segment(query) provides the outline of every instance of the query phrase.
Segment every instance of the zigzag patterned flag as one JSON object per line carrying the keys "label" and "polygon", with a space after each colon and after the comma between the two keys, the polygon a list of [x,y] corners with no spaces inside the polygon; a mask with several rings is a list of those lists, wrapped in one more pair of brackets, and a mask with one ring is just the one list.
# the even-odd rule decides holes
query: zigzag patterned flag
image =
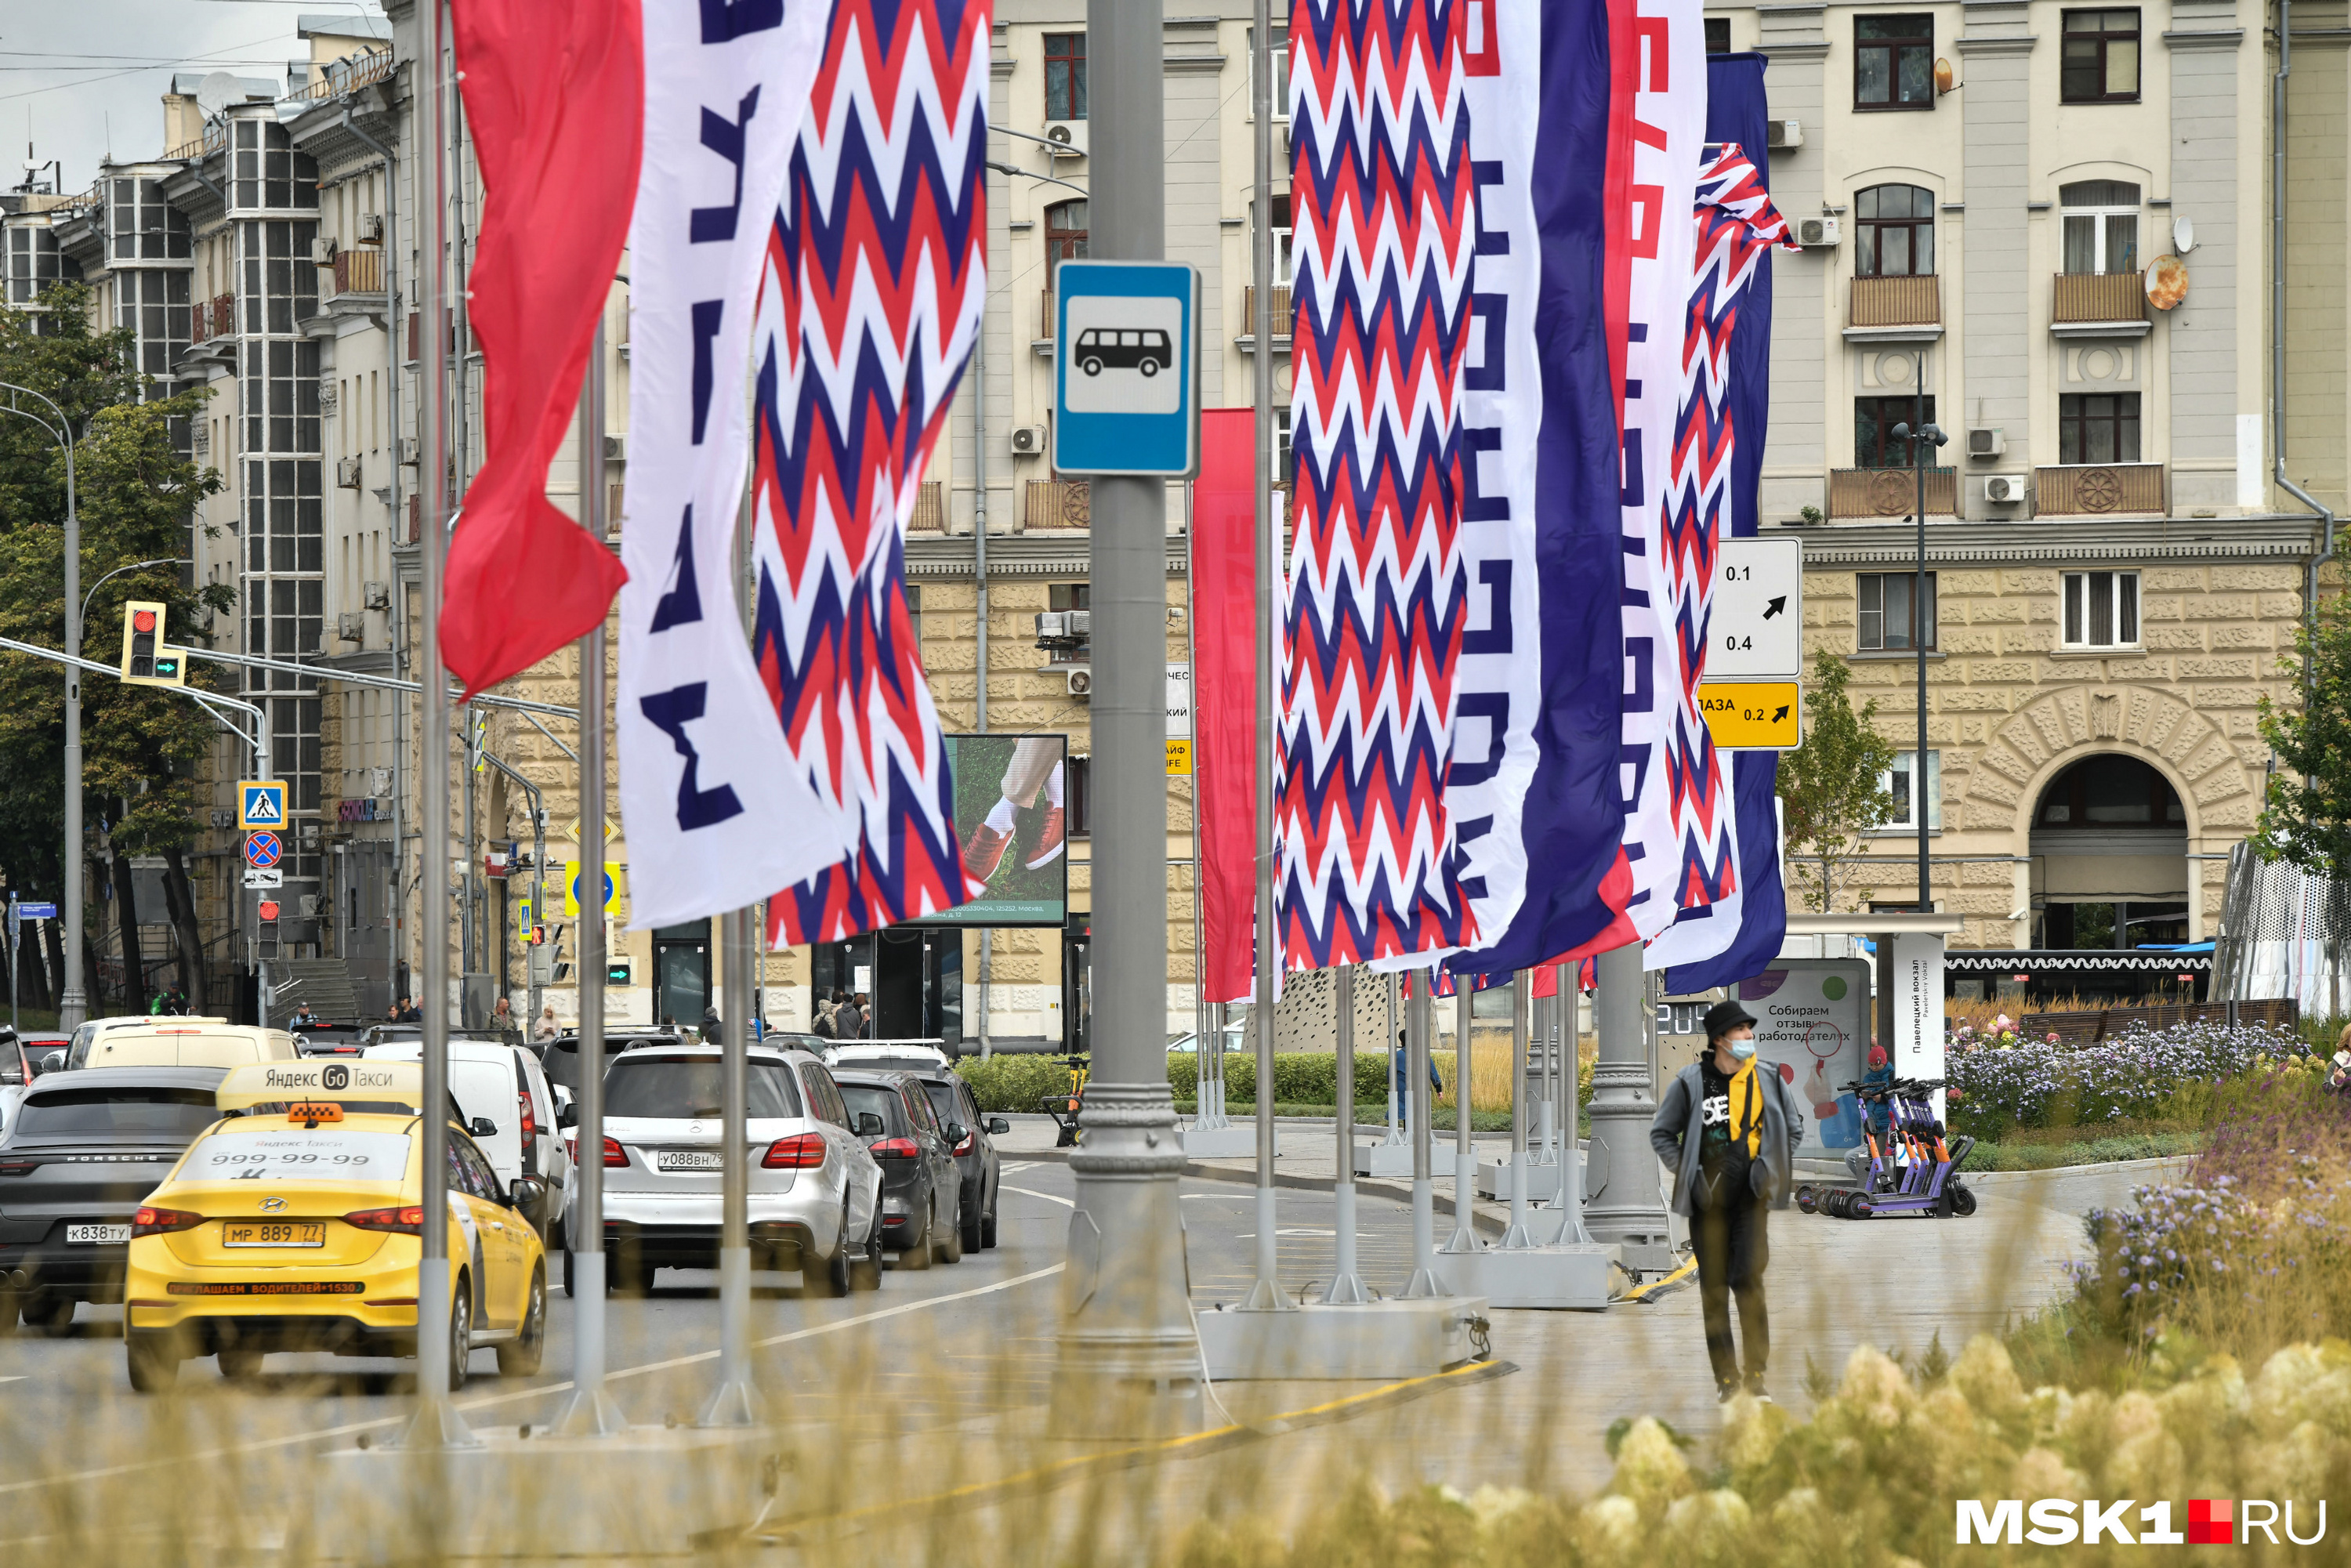
{"label": "zigzag patterned flag", "polygon": [[1457,540],[1460,512],[1460,406],[1473,226],[1471,172],[1461,69],[1465,0],[1296,0],[1291,16],[1295,513],[1277,769],[1277,912],[1287,966],[1299,969],[1447,950],[1475,939],[1476,926],[1458,883],[1454,830],[1443,791],[1453,743],[1454,677],[1468,612]]}
{"label": "zigzag patterned flag", "polygon": [[960,904],[969,896],[954,824],[952,779],[904,595],[904,536],[980,320],[985,294],[986,115],[991,9],[988,0],[836,0],[774,232],[754,347],[757,612],[751,650],[796,767],[858,827],[851,854],[773,900],[769,939],[778,946],[835,940]]}
{"label": "zigzag patterned flag", "polygon": [[1664,543],[1677,569],[1671,616],[1681,666],[1665,756],[1683,869],[1677,919],[1647,946],[1646,967],[1657,969],[1715,956],[1728,947],[1739,931],[1741,896],[1728,759],[1717,754],[1694,699],[1704,671],[1718,544],[1727,530],[1734,455],[1741,434],[1731,396],[1731,341],[1740,326],[1740,308],[1771,247],[1797,248],[1751,161],[1735,142],[1708,144],[1695,195],[1696,270],[1687,312],[1680,413],[1674,443],[1674,471],[1664,510]]}
{"label": "zigzag patterned flag", "polygon": [[[1768,167],[1751,162],[1719,189],[1728,205],[1698,210],[1703,249],[1708,232],[1724,235],[1744,264],[1725,267],[1709,302],[1712,329],[1708,392],[1719,389],[1722,427],[1730,434],[1725,462],[1727,506],[1717,509],[1720,533],[1750,538],[1760,530],[1759,489],[1768,418],[1772,285],[1768,240],[1778,215],[1768,206]],[[1786,901],[1781,869],[1776,789],[1777,752],[1748,751],[1732,754],[1738,879],[1736,892],[1709,908],[1704,919],[1679,923],[1651,948],[1651,967],[1665,959],[1668,988],[1685,995],[1746,979],[1774,960],[1785,939]],[[1750,54],[1710,57],[1707,133],[1711,141],[1753,147],[1761,143],[1769,114],[1764,57]]]}

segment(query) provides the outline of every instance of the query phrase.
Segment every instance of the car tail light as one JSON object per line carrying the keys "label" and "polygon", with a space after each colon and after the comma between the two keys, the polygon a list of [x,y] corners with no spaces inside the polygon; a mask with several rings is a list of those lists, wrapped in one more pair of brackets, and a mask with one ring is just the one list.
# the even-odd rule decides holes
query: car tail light
{"label": "car tail light", "polygon": [[29,1159],[0,1159],[0,1176],[19,1176],[27,1175],[38,1167],[42,1162]]}
{"label": "car tail light", "polygon": [[920,1147],[912,1138],[889,1138],[869,1145],[870,1152],[875,1158],[917,1158],[920,1154]]}
{"label": "car tail light", "polygon": [[346,1224],[360,1229],[421,1235],[424,1210],[421,1205],[376,1208],[348,1213],[343,1218]]}
{"label": "car tail light", "polygon": [[203,1222],[205,1217],[198,1213],[143,1206],[135,1212],[131,1232],[134,1238],[189,1229]]}
{"label": "car tail light", "polygon": [[529,1157],[535,1151],[538,1131],[532,1097],[527,1087],[517,1092],[521,1146],[526,1157]]}
{"label": "car tail light", "polygon": [[820,1167],[828,1156],[827,1144],[820,1134],[810,1132],[779,1138],[770,1145],[760,1162],[763,1168],[777,1169],[809,1168]]}
{"label": "car tail light", "polygon": [[954,1146],[953,1154],[959,1157],[972,1154],[976,1145],[976,1134],[967,1132],[963,1139]]}
{"label": "car tail light", "polygon": [[603,1166],[607,1168],[627,1168],[629,1165],[628,1155],[616,1138],[607,1136],[602,1139],[603,1154]]}

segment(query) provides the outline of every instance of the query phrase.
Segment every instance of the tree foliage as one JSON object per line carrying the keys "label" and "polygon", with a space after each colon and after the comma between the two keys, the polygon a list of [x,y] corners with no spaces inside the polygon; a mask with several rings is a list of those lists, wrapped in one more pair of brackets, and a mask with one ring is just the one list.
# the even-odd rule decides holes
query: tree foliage
{"label": "tree foliage", "polygon": [[2281,704],[2265,695],[2260,701],[2260,732],[2281,765],[2269,782],[2264,807],[2252,842],[2264,860],[2284,860],[2308,873],[2340,881],[2351,880],[2351,604],[2339,593],[2322,603],[2314,630],[2307,621],[2294,626],[2296,657],[2283,661],[2283,670],[2295,677],[2294,700]]}
{"label": "tree foliage", "polygon": [[1778,780],[1788,853],[1799,884],[1818,912],[1828,912],[1867,834],[1891,819],[1896,803],[1882,781],[1896,758],[1896,747],[1875,730],[1877,705],[1873,698],[1856,714],[1847,696],[1851,670],[1843,658],[1825,651],[1816,654],[1812,682],[1802,702],[1808,724],[1801,745],[1782,757]]}

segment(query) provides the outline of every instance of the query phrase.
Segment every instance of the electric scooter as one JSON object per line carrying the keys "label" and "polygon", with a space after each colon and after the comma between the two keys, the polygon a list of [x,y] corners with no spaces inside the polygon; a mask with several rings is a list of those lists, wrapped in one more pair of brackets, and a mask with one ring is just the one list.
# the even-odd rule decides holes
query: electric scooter
{"label": "electric scooter", "polygon": [[1882,1101],[1888,1109],[1888,1125],[1882,1144],[1866,1116],[1863,1122],[1869,1156],[1866,1167],[1855,1170],[1858,1188],[1800,1186],[1794,1197],[1804,1213],[1823,1212],[1836,1218],[1967,1217],[1976,1210],[1976,1198],[1956,1174],[1978,1142],[1966,1134],[1950,1141],[1941,1122],[1935,1118],[1929,1097],[1940,1082],[1902,1080],[1878,1089],[1865,1089],[1857,1082],[1841,1086],[1867,1101]]}

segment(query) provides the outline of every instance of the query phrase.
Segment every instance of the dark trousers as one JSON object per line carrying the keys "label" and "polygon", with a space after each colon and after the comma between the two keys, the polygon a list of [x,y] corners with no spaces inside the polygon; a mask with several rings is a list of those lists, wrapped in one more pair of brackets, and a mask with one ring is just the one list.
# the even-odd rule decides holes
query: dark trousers
{"label": "dark trousers", "polygon": [[1736,1294],[1748,1383],[1761,1382],[1768,1367],[1770,1342],[1764,1278],[1768,1261],[1768,1203],[1744,1192],[1728,1195],[1722,1206],[1699,1208],[1693,1228],[1706,1344],[1714,1376],[1719,1388],[1740,1385],[1740,1358],[1734,1347],[1730,1321],[1730,1297]]}

